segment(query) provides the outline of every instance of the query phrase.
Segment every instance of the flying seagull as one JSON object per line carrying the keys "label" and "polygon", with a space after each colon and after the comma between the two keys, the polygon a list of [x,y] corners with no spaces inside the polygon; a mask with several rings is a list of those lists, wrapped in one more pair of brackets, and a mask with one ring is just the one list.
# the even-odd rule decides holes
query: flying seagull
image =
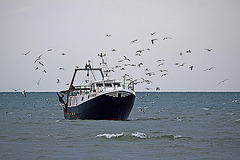
{"label": "flying seagull", "polygon": [[130,59],[125,56],[123,56],[124,58],[124,60],[130,61]]}
{"label": "flying seagull", "polygon": [[33,62],[35,63],[39,60],[40,60],[43,54],[39,55],[38,58]]}
{"label": "flying seagull", "polygon": [[160,59],[158,60],[157,61],[157,62],[166,61],[164,59]]}
{"label": "flying seagull", "polygon": [[188,67],[192,70],[191,71],[193,70],[193,66]]}
{"label": "flying seagull", "polygon": [[26,91],[24,90],[23,89],[22,93],[26,98]]}
{"label": "flying seagull", "polygon": [[137,42],[137,39],[133,40],[129,43],[132,44],[134,43]]}
{"label": "flying seagull", "polygon": [[164,37],[163,40],[172,39],[171,37]]}
{"label": "flying seagull", "polygon": [[217,67],[212,67],[204,70],[205,71],[209,71]]}
{"label": "flying seagull", "polygon": [[44,64],[39,61],[38,61],[40,65],[44,66]]}
{"label": "flying seagull", "polygon": [[165,76],[169,73],[164,73],[166,74],[162,74],[161,77]]}
{"label": "flying seagull", "polygon": [[20,54],[25,56],[30,53],[30,51],[29,51],[25,53]]}
{"label": "flying seagull", "polygon": [[140,53],[136,53],[135,56],[141,56],[141,54]]}
{"label": "flying seagull", "polygon": [[41,78],[37,81],[33,80],[37,85],[39,85],[41,80]]}
{"label": "flying seagull", "polygon": [[[183,63],[178,65],[178,67],[182,67],[187,63],[185,62]],[[177,64],[177,63],[176,62],[176,64]]]}
{"label": "flying seagull", "polygon": [[50,48],[47,50],[48,52],[52,51],[52,48]]}
{"label": "flying seagull", "polygon": [[57,79],[57,83],[60,83],[60,79]]}
{"label": "flying seagull", "polygon": [[155,43],[153,42],[159,39],[152,39],[151,42],[153,44]]}
{"label": "flying seagull", "polygon": [[160,64],[157,65],[159,66],[164,65],[164,63],[160,63]]}
{"label": "flying seagull", "polygon": [[150,33],[150,35],[153,35],[157,32],[152,32],[154,33]]}
{"label": "flying seagull", "polygon": [[185,52],[191,54],[192,51],[190,49]]}
{"label": "flying seagull", "polygon": [[100,57],[103,57],[107,55],[105,54],[101,53],[97,55]]}
{"label": "flying seagull", "polygon": [[212,50],[213,49],[205,48],[205,50],[208,50],[206,51],[211,52]]}
{"label": "flying seagull", "polygon": [[218,83],[218,85],[228,80],[230,79],[226,79],[221,81]]}
{"label": "flying seagull", "polygon": [[138,50],[134,53],[138,53],[139,51],[140,55],[144,50]]}
{"label": "flying seagull", "polygon": [[111,35],[110,34],[106,34],[106,37],[110,37]]}
{"label": "flying seagull", "polygon": [[168,72],[168,70],[164,69],[160,70],[157,71],[164,72]]}
{"label": "flying seagull", "polygon": [[16,92],[21,89],[17,89],[11,88]]}
{"label": "flying seagull", "polygon": [[142,64],[143,66],[143,63],[139,63],[138,65],[140,68]]}

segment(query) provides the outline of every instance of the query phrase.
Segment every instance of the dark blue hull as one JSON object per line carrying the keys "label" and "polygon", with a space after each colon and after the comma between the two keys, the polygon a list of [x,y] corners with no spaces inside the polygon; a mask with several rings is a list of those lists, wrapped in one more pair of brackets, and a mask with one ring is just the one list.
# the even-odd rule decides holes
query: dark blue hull
{"label": "dark blue hull", "polygon": [[115,96],[110,96],[107,94],[100,95],[77,106],[73,107],[69,107],[68,106],[67,111],[64,115],[65,119],[71,119],[69,120],[76,119],[83,119],[102,120],[127,120],[128,117],[133,107],[135,99],[135,95],[129,92],[127,96],[123,96],[123,94],[119,93]]}

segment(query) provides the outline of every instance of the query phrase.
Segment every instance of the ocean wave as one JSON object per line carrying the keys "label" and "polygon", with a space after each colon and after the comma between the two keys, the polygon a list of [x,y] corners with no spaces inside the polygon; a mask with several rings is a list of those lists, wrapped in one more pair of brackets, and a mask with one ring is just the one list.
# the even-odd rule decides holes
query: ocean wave
{"label": "ocean wave", "polygon": [[140,139],[144,139],[148,138],[146,135],[146,134],[138,132],[134,133],[128,134],[123,133],[111,134],[100,134],[95,137],[100,137],[109,139],[113,139],[116,138],[114,139],[129,140]]}
{"label": "ocean wave", "polygon": [[201,108],[206,111],[210,109],[211,108],[206,108],[208,107],[204,108]]}
{"label": "ocean wave", "polygon": [[180,135],[165,135],[160,137],[162,139],[171,139],[172,140],[184,138]]}
{"label": "ocean wave", "polygon": [[138,138],[147,138],[146,134],[138,132],[134,133],[133,133],[130,135]]}
{"label": "ocean wave", "polygon": [[95,137],[103,137],[108,138],[108,139],[117,137],[124,136],[124,133],[119,133],[121,134],[116,133],[118,134],[100,134]]}
{"label": "ocean wave", "polygon": [[167,135],[153,136],[149,136],[144,133],[138,132],[134,132],[136,133],[127,134],[123,133],[111,134],[100,134],[96,136],[97,138],[101,137],[102,138],[110,139],[125,140],[130,140],[145,139],[162,140],[170,140],[185,139],[185,140],[188,139],[193,139],[190,137],[184,137],[180,135]]}
{"label": "ocean wave", "polygon": [[234,121],[237,123],[240,123],[240,119],[238,119]]}

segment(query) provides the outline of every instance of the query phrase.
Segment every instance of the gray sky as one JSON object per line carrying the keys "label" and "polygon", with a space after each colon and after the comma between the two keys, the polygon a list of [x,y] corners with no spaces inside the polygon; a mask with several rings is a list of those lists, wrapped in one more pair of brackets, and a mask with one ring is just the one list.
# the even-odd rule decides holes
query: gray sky
{"label": "gray sky", "polygon": [[[0,0],[0,91],[13,91],[12,88],[17,88],[28,91],[57,91],[67,89],[66,83],[70,83],[75,66],[84,66],[88,59],[92,60],[96,68],[99,64],[100,60],[97,54],[103,51],[106,53],[109,66],[115,66],[124,55],[131,59],[131,64],[144,63],[142,67],[126,67],[125,72],[116,71],[112,78],[117,78],[127,72],[130,76],[141,81],[141,77],[153,81],[151,85],[141,84],[136,86],[136,91],[146,91],[146,87],[155,89],[155,87],[160,87],[162,92],[181,91],[240,91],[240,31],[240,8],[240,0],[234,0],[110,0],[43,0],[39,1],[25,0]],[[160,69],[168,69],[168,75],[161,77]],[[155,72],[155,75],[150,77],[146,75],[145,68],[149,68],[149,72]],[[41,61],[45,66],[33,62],[42,54]],[[164,65],[158,67],[157,59],[164,59]],[[140,56],[135,56],[135,52],[140,49],[145,50]],[[183,67],[176,67],[177,62],[181,64],[187,62]],[[150,44],[153,38],[159,39],[154,44]],[[212,52],[207,52],[204,48],[212,48]],[[129,44],[133,39],[139,40],[135,43]],[[30,51],[26,57],[20,54]],[[211,67],[217,67],[209,71],[203,71]],[[34,82],[41,78],[39,86]],[[164,37],[172,37],[172,39],[163,40]],[[191,54],[187,54],[186,50],[192,50]],[[56,84],[58,77],[62,83]],[[58,70],[63,66],[66,70]],[[46,51],[52,47],[52,52]],[[193,65],[193,71],[188,68]],[[105,37],[109,33],[112,37]],[[226,79],[224,83],[217,84]],[[156,31],[155,35],[149,34]],[[110,51],[114,48],[116,52]],[[150,48],[150,52],[145,49]],[[67,54],[62,57],[62,53]],[[179,56],[181,51],[183,55]]]}

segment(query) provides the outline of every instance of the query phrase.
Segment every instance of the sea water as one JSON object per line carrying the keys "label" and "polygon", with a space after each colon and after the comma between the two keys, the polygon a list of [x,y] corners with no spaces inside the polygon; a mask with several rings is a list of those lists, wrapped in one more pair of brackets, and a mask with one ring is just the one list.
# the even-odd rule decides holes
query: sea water
{"label": "sea water", "polygon": [[62,107],[59,103],[56,93],[27,93],[26,97],[20,93],[0,93],[0,159],[88,159],[179,159],[240,159],[240,93],[136,93],[136,100],[128,121],[65,120],[63,116],[63,111]]}

